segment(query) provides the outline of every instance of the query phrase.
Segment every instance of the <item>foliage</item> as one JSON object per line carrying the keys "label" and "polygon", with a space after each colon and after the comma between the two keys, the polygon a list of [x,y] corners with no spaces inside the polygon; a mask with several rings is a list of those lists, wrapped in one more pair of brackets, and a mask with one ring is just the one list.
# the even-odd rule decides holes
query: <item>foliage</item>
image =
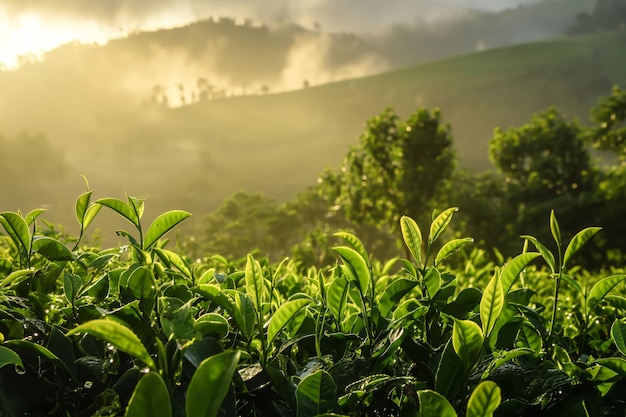
{"label": "foliage", "polygon": [[566,244],[554,212],[548,226],[558,250],[552,252],[534,236],[524,237],[539,251],[523,253],[496,266],[472,251],[463,269],[451,267],[459,249],[472,243],[470,238],[445,240],[446,230],[455,219],[456,207],[441,211],[424,229],[413,219],[404,215],[398,225],[411,259],[392,259],[384,263],[371,257],[361,239],[344,231],[335,235],[343,243],[333,248],[337,264],[300,273],[297,263],[288,260],[276,265],[248,254],[240,269],[219,256],[192,263],[185,255],[165,248],[164,235],[189,215],[176,210],[159,215],[146,230],[142,222],[143,202],[136,198],[94,200],[89,191],[77,199],[76,210],[81,229],[98,206],[115,211],[132,226],[131,232],[119,231],[129,246],[102,250],[79,243],[71,250],[62,235],[45,236],[38,226],[40,213],[1,212],[0,259],[0,410],[3,415],[144,416],[157,414],[167,416],[369,416],[392,415],[450,416],[533,415],[613,415],[622,409],[625,372],[623,311],[626,305],[622,296],[626,274],[616,272],[606,277],[594,277],[573,264],[586,244],[599,229],[585,228]]}
{"label": "foliage", "polygon": [[428,218],[438,191],[444,187],[454,168],[455,162],[450,127],[440,121],[440,110],[429,111],[423,108],[416,111],[405,121],[401,121],[392,109],[388,108],[381,114],[369,120],[361,137],[359,146],[352,147],[344,159],[338,172],[326,171],[319,181],[319,192],[334,205],[344,209],[348,218],[357,222],[378,225],[395,230],[400,216],[405,215],[418,219]]}

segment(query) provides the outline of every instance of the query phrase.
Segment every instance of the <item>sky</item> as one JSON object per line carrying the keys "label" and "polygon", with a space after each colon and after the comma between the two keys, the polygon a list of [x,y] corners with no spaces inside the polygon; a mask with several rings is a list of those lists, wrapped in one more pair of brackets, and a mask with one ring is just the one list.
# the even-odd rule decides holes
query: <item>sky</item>
{"label": "sky", "polygon": [[29,54],[36,56],[45,51],[72,41],[105,43],[107,39],[123,37],[129,32],[179,26],[198,20],[220,16],[226,16],[238,19],[251,19],[256,22],[268,24],[287,22],[294,22],[310,28],[316,25],[327,31],[357,33],[376,30],[389,25],[442,18],[460,14],[471,9],[494,11],[527,3],[531,3],[538,0],[205,0],[3,0],[0,4],[0,65],[10,68],[17,65],[19,56]]}

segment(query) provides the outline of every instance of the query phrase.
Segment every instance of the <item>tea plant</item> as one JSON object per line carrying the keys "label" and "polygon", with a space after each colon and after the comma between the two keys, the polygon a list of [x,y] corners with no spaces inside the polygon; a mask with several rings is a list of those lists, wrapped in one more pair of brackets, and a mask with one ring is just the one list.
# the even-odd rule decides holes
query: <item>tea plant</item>
{"label": "tea plant", "polygon": [[[601,279],[571,264],[575,255],[600,229],[587,227],[564,245],[554,211],[548,223],[557,249],[553,251],[530,235],[523,253],[499,265],[486,262],[471,238],[444,240],[457,208],[450,208],[433,216],[427,230],[407,216],[400,218],[400,228],[410,259],[392,259],[385,262],[372,258],[359,238],[347,232],[337,232],[336,264],[305,270],[293,259],[274,264],[249,254],[242,266],[217,255],[194,261],[167,246],[164,236],[190,215],[177,209],[158,216],[146,229],[143,220],[144,202],[136,198],[91,200],[90,189],[76,200],[76,214],[81,233],[76,240],[63,235],[39,220],[42,210],[27,213],[0,212],[0,224],[6,234],[0,236],[0,415],[97,416],[388,416],[617,415],[623,410],[626,369],[626,322],[623,318],[626,300],[621,294],[626,276],[620,271]],[[100,249],[81,244],[84,232],[102,207],[112,210],[133,226],[130,231],[117,231],[129,244],[120,248]],[[532,244],[538,252],[526,251]]]}

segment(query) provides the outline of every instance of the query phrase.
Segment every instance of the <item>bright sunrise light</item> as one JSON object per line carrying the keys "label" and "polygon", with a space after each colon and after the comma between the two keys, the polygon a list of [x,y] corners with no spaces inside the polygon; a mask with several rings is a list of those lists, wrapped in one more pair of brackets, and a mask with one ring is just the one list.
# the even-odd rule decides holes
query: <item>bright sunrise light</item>
{"label": "bright sunrise light", "polygon": [[22,14],[16,18],[10,19],[0,16],[0,67],[11,69],[16,68],[20,61],[19,57],[28,54],[38,58],[45,52],[54,48],[75,40],[82,42],[105,42],[107,37],[103,30],[94,24],[87,23],[79,24],[64,24],[60,22],[51,23],[34,14]]}

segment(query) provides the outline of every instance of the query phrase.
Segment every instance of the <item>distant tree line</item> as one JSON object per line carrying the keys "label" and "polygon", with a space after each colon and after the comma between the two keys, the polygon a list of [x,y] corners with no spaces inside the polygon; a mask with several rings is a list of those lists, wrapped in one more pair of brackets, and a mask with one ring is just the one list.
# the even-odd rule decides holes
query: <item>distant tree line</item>
{"label": "distant tree line", "polygon": [[576,23],[569,28],[568,34],[584,34],[617,29],[621,27],[626,27],[626,0],[598,0],[592,13],[583,12],[577,15]]}
{"label": "distant tree line", "polygon": [[[435,210],[459,206],[454,235],[474,237],[477,245],[495,256],[508,256],[520,252],[522,243],[521,235],[529,234],[547,242],[551,241],[547,227],[550,210],[555,209],[564,236],[570,237],[585,226],[600,226],[604,229],[593,242],[595,246],[580,263],[591,268],[623,263],[626,259],[626,220],[623,215],[623,203],[626,199],[626,90],[616,87],[592,111],[593,126],[584,127],[569,120],[554,108],[535,114],[527,124],[506,130],[496,128],[488,150],[495,169],[481,173],[471,173],[457,168],[451,128],[442,122],[439,110],[420,109],[402,121],[390,107],[368,122],[358,144],[351,148],[339,167],[326,170],[315,185],[292,201],[281,205],[261,194],[237,193],[204,220],[205,230],[192,242],[186,242],[200,255],[215,253],[240,258],[256,248],[264,248],[264,254],[276,259],[285,256],[295,256],[304,266],[329,262],[332,233],[341,230],[355,231],[377,257],[404,256],[399,243],[398,222],[401,215],[409,215],[427,228]],[[594,160],[590,153],[592,147],[611,154],[602,163]]]}

